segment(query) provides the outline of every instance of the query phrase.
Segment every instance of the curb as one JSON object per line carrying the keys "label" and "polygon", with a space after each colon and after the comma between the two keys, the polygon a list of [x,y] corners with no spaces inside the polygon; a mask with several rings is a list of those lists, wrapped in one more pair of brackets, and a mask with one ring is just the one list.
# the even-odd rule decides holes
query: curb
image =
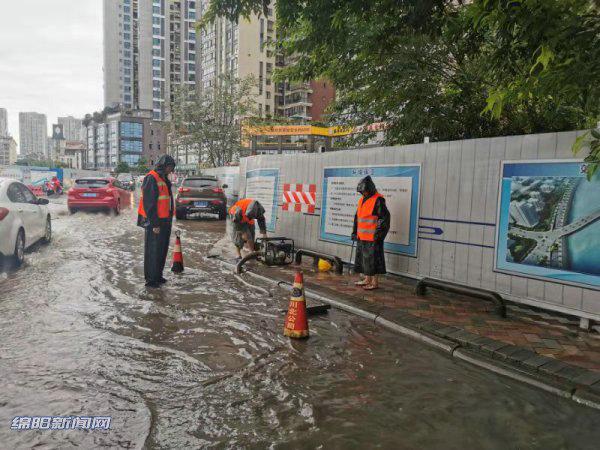
{"label": "curb", "polygon": [[[555,359],[546,357],[524,348],[508,344],[475,334],[459,328],[445,325],[405,313],[400,314],[400,320],[407,322],[403,324],[388,319],[383,316],[384,312],[377,314],[326,296],[309,289],[305,289],[306,296],[330,305],[338,309],[368,320],[395,333],[412,338],[462,361],[529,385],[585,406],[600,410],[600,373],[589,371],[585,369],[567,364]],[[293,287],[290,283],[271,278],[246,270],[247,275],[259,281],[290,291]],[[233,270],[236,266],[220,259],[214,258],[221,265]]]}

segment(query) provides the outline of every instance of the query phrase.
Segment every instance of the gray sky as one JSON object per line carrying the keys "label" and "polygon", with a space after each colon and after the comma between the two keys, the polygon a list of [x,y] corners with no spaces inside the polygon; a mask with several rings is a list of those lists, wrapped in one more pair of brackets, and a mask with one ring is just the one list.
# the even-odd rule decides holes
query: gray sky
{"label": "gray sky", "polygon": [[8,109],[9,131],[18,142],[18,112],[33,111],[47,114],[49,128],[56,121],[57,117],[71,115],[81,118],[86,113],[103,108],[102,73],[102,0],[0,0],[0,106]]}

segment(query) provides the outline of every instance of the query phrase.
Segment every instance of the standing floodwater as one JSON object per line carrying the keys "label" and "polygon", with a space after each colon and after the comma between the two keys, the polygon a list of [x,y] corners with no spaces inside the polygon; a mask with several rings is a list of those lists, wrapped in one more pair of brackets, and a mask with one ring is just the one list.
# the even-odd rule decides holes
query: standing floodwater
{"label": "standing floodwater", "polygon": [[[100,447],[145,448],[251,447],[306,448],[538,448],[597,448],[600,437],[599,412],[452,360],[413,341],[393,335],[364,320],[336,311],[310,320],[311,336],[308,341],[291,341],[282,335],[286,295],[265,298],[243,286],[229,272],[203,257],[224,232],[222,221],[180,222],[186,270],[181,276],[168,275],[169,282],[162,290],[147,291],[143,288],[142,231],[134,225],[133,214],[128,211],[118,217],[96,214],[56,215],[54,242],[27,255],[27,266],[0,279],[0,441],[3,448],[96,448]],[[16,415],[112,416],[111,431],[10,431],[11,420]]]}

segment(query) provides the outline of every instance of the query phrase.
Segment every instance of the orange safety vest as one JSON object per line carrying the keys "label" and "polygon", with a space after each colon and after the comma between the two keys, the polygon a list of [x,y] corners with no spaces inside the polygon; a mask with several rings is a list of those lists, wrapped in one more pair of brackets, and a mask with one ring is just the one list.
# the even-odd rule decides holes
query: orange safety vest
{"label": "orange safety vest", "polygon": [[242,222],[252,225],[254,224],[254,219],[249,219],[246,214],[247,211],[250,204],[254,202],[254,199],[245,198],[247,199],[242,199],[238,201],[230,208],[229,213],[232,220],[239,208],[242,212]]}
{"label": "orange safety vest", "polygon": [[372,213],[378,198],[383,198],[382,194],[376,193],[364,202],[364,197],[359,198],[357,213],[357,235],[360,240],[365,241],[375,241],[375,233],[377,226],[378,217]]}
{"label": "orange safety vest", "polygon": [[[167,184],[156,171],[152,170],[147,174],[154,177],[158,186],[159,194],[157,204],[157,214],[160,219],[167,219],[173,216],[173,212],[171,210],[171,195]],[[146,213],[143,206],[143,192],[141,193],[139,203],[138,214],[145,218],[147,217]]]}

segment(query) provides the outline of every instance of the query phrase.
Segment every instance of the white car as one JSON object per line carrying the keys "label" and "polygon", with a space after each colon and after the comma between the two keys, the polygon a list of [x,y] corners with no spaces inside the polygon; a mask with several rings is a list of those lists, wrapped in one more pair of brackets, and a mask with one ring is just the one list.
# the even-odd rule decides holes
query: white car
{"label": "white car", "polygon": [[0,178],[0,256],[12,257],[17,267],[23,263],[25,249],[40,240],[50,242],[52,234],[51,218],[47,205],[50,201],[35,196],[26,185],[13,179],[5,178]]}

